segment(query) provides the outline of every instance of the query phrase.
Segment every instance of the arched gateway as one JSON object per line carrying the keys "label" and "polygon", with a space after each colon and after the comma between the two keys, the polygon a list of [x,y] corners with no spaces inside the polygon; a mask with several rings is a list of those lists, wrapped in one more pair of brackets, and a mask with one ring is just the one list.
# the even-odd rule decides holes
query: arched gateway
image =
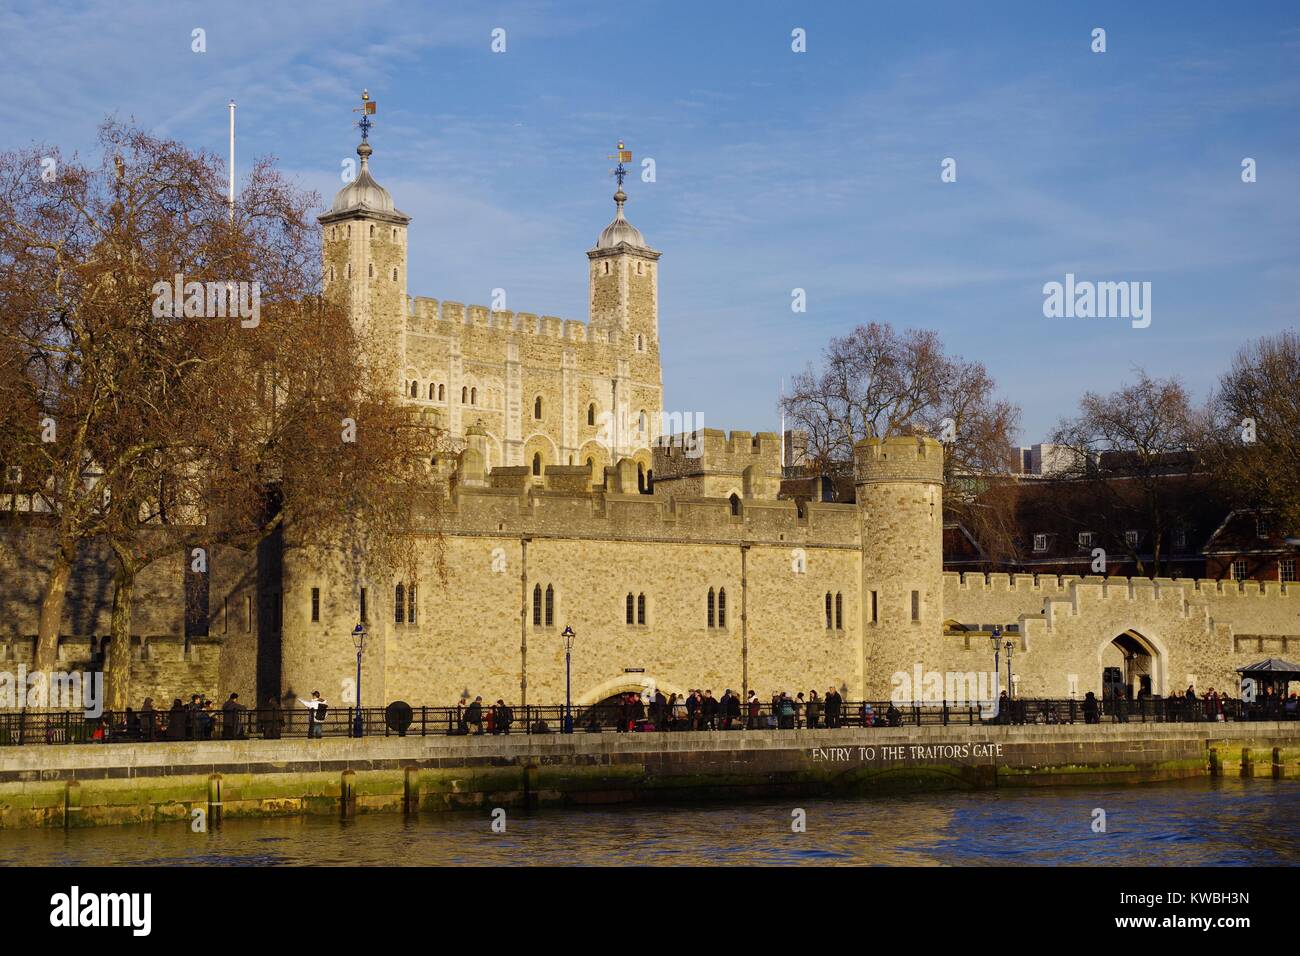
{"label": "arched gateway", "polygon": [[1111,699],[1121,696],[1133,700],[1141,696],[1165,696],[1168,692],[1166,685],[1167,656],[1158,641],[1133,629],[1128,629],[1103,643],[1099,651],[1101,686],[1103,699]]}
{"label": "arched gateway", "polygon": [[575,727],[581,728],[592,722],[608,727],[613,727],[624,713],[622,707],[623,699],[629,692],[649,696],[658,690],[666,697],[672,694],[684,695],[685,690],[674,684],[667,684],[648,674],[625,673],[601,683],[575,698],[574,707]]}

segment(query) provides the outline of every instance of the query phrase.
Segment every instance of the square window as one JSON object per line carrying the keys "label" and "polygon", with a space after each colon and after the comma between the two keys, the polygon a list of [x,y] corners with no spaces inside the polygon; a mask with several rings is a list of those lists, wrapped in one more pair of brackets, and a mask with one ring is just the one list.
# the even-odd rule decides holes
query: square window
{"label": "square window", "polygon": [[1048,546],[1047,541],[1049,537],[1045,534],[1035,534],[1033,538],[1033,550],[1036,552],[1046,551]]}

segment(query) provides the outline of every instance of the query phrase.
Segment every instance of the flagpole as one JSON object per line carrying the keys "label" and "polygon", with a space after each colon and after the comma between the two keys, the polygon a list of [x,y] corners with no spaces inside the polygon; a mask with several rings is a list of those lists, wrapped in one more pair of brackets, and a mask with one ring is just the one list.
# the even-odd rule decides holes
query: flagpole
{"label": "flagpole", "polygon": [[232,99],[228,103],[229,113],[229,218],[233,223],[235,195],[235,173],[234,169],[235,159],[235,116],[236,102]]}
{"label": "flagpole", "polygon": [[781,466],[783,471],[787,464],[786,449],[786,430],[785,425],[784,402],[783,377],[781,377],[779,386],[780,396],[781,422],[781,441],[782,445],[781,454]]}

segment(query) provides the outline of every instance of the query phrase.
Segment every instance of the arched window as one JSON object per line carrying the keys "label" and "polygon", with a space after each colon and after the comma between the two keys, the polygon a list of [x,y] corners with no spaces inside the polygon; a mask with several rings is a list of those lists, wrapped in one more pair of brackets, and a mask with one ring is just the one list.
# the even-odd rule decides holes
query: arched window
{"label": "arched window", "polygon": [[428,388],[428,400],[434,400],[435,396],[435,384],[431,382]]}
{"label": "arched window", "polygon": [[373,278],[374,274],[374,267],[373,263],[368,263],[368,277]]}
{"label": "arched window", "polygon": [[470,404],[475,405],[477,404],[477,391],[476,387],[472,387],[470,391]]}
{"label": "arched window", "polygon": [[726,620],[726,599],[725,588],[720,588],[718,592],[717,617],[719,629],[727,627]]}
{"label": "arched window", "polygon": [[536,396],[534,404],[534,417],[537,421],[542,419],[542,400],[541,396]]}
{"label": "arched window", "polygon": [[351,275],[351,270],[350,263],[345,265],[345,278],[350,279]]}
{"label": "arched window", "polygon": [[843,601],[841,592],[837,592],[835,596],[835,608],[836,630],[843,630]]}
{"label": "arched window", "polygon": [[588,468],[592,471],[593,479],[594,481],[595,475],[594,458],[590,457],[586,461]]}
{"label": "arched window", "polygon": [[398,269],[394,268],[392,271],[392,281],[398,281]]}
{"label": "arched window", "polygon": [[638,419],[638,431],[643,433],[647,431],[648,420],[646,411],[644,409],[640,411]]}
{"label": "arched window", "polygon": [[542,593],[541,584],[535,585],[533,596],[533,626],[540,627],[542,623]]}
{"label": "arched window", "polygon": [[730,505],[730,512],[732,516],[739,516],[741,504],[738,496],[734,493],[729,497]]}
{"label": "arched window", "polygon": [[638,333],[636,341],[636,347],[637,351],[644,351],[644,340],[642,335]]}
{"label": "arched window", "polygon": [[638,483],[638,492],[644,494],[646,491],[645,469],[643,464],[638,463],[637,481]]}
{"label": "arched window", "polygon": [[714,589],[710,588],[708,592],[707,613],[707,626],[711,628],[715,627],[715,607],[716,597]]}
{"label": "arched window", "polygon": [[337,226],[332,226],[331,229],[331,239],[333,240],[337,239]]}
{"label": "arched window", "polygon": [[417,593],[416,585],[413,583],[408,587],[407,594],[407,623],[412,624],[416,623]]}
{"label": "arched window", "polygon": [[392,240],[397,242],[398,236],[398,230],[394,227],[392,230]]}
{"label": "arched window", "polygon": [[409,391],[410,397],[414,398],[417,397],[418,391],[418,383],[412,379],[409,386]]}
{"label": "arched window", "polygon": [[629,592],[626,597],[626,622],[629,626],[634,623],[634,598],[633,594]]}
{"label": "arched window", "polygon": [[548,584],[545,594],[545,625],[549,627],[553,626],[554,620],[554,591],[552,586]]}
{"label": "arched window", "polygon": [[539,452],[534,454],[532,464],[532,474],[539,477],[542,473],[542,458]]}
{"label": "arched window", "polygon": [[369,227],[369,237],[374,238],[374,232],[375,228],[372,223]]}
{"label": "arched window", "polygon": [[395,623],[400,624],[404,622],[405,600],[405,590],[402,584],[398,583],[395,588],[394,617]]}
{"label": "arched window", "polygon": [[826,628],[830,630],[833,626],[833,612],[832,614],[833,601],[831,592],[827,592],[825,596],[825,612]]}
{"label": "arched window", "polygon": [[604,274],[609,275],[609,262],[607,259],[604,263]]}
{"label": "arched window", "polygon": [[596,407],[594,403],[589,404],[587,412],[587,424],[593,427],[596,423],[595,419],[596,413]]}
{"label": "arched window", "polygon": [[463,385],[462,390],[462,395],[461,399],[463,405],[468,403],[468,387]]}
{"label": "arched window", "polygon": [[437,396],[440,401],[444,399],[445,395],[444,390],[444,386],[440,383],[438,386],[438,392]]}
{"label": "arched window", "polygon": [[648,470],[646,478],[646,489],[647,493],[653,493],[654,485],[654,481],[653,470]]}
{"label": "arched window", "polygon": [[644,593],[639,593],[637,599],[637,623],[640,625],[646,625],[646,601]]}

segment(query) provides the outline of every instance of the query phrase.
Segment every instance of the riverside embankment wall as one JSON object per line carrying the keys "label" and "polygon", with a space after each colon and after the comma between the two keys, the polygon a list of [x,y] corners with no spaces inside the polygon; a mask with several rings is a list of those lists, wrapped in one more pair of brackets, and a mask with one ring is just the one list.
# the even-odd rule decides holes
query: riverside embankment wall
{"label": "riverside embankment wall", "polygon": [[1300,724],[1260,722],[1233,724],[982,726],[662,734],[541,735],[535,736],[261,740],[107,745],[31,746],[0,751],[0,827],[73,826],[197,819],[215,824],[220,817],[302,814],[350,815],[359,812],[425,812],[510,806],[730,799],[945,788],[1144,783],[1211,774],[1300,777]]}

